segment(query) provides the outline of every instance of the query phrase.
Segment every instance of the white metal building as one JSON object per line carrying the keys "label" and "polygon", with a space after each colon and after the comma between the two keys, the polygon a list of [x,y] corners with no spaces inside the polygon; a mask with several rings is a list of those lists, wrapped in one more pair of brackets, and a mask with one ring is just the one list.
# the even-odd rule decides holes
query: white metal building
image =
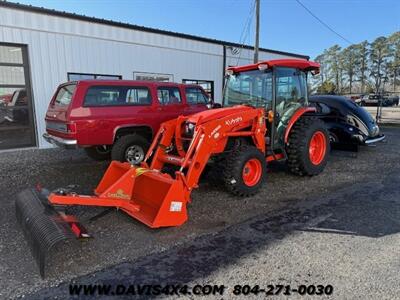
{"label": "white metal building", "polygon": [[[222,96],[224,69],[228,66],[252,63],[253,52],[251,47],[228,42],[111,21],[41,8],[6,2],[0,2],[0,149],[27,147],[50,147],[41,137],[45,130],[44,116],[49,102],[57,86],[65,81],[83,78],[98,78],[147,79],[199,83],[219,102]],[[260,48],[260,60],[291,57],[309,59],[304,55],[296,54]]]}

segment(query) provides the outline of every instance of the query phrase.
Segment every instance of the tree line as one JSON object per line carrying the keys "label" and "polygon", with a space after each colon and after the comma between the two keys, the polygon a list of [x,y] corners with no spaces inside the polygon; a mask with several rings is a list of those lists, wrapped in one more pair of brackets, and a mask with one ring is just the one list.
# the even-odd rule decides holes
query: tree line
{"label": "tree line", "polygon": [[364,41],[358,44],[353,44],[343,49],[338,44],[324,50],[325,51],[314,59],[321,64],[321,70],[319,75],[314,77],[312,88],[314,93],[327,94],[345,94],[360,93],[358,94],[373,93],[399,92],[400,84],[400,31],[394,33],[387,37],[383,36],[377,38],[372,42]]}

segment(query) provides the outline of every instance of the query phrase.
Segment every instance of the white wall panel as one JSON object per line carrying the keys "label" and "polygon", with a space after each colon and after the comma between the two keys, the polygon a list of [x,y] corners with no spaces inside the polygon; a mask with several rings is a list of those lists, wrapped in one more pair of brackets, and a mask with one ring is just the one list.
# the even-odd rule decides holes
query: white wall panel
{"label": "white wall panel", "polygon": [[[28,48],[38,138],[40,148],[49,146],[41,137],[45,130],[44,117],[49,102],[57,86],[66,81],[68,72],[122,75],[124,79],[133,79],[133,72],[143,72],[173,74],[175,82],[180,82],[185,79],[210,80],[214,81],[214,99],[221,102],[222,84],[223,50],[222,45],[186,39],[182,38],[106,25],[8,8],[0,7],[0,42],[26,44]],[[243,48],[239,62],[236,55],[228,54],[226,65],[247,64],[252,62],[253,52]],[[260,59],[282,58],[284,56],[260,52]]]}

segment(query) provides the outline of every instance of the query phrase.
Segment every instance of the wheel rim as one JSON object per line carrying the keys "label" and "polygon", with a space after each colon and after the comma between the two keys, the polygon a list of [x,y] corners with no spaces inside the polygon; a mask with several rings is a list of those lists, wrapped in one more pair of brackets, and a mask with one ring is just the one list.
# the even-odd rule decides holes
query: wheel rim
{"label": "wheel rim", "polygon": [[143,148],[137,145],[132,145],[127,148],[125,154],[126,161],[127,161],[132,164],[139,164],[144,158],[144,152]]}
{"label": "wheel rim", "polygon": [[309,156],[311,163],[315,165],[319,165],[323,160],[325,156],[327,145],[326,146],[326,141],[324,133],[320,131],[316,131],[313,135],[310,141],[309,148]]}
{"label": "wheel rim", "polygon": [[257,159],[249,159],[244,166],[242,173],[243,182],[248,186],[252,186],[256,185],[259,181],[261,177],[262,173],[262,169],[261,162]]}
{"label": "wheel rim", "polygon": [[335,134],[331,133],[329,135],[329,141],[332,143],[336,143],[338,139],[337,138]]}

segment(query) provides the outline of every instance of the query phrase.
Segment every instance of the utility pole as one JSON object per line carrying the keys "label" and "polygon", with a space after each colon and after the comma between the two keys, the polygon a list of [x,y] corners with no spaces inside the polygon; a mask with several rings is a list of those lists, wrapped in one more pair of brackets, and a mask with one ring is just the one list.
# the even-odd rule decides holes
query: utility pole
{"label": "utility pole", "polygon": [[255,11],[256,17],[256,27],[255,38],[254,57],[254,63],[257,63],[258,61],[259,49],[259,41],[260,17],[260,0],[255,0],[256,8],[256,13]]}

